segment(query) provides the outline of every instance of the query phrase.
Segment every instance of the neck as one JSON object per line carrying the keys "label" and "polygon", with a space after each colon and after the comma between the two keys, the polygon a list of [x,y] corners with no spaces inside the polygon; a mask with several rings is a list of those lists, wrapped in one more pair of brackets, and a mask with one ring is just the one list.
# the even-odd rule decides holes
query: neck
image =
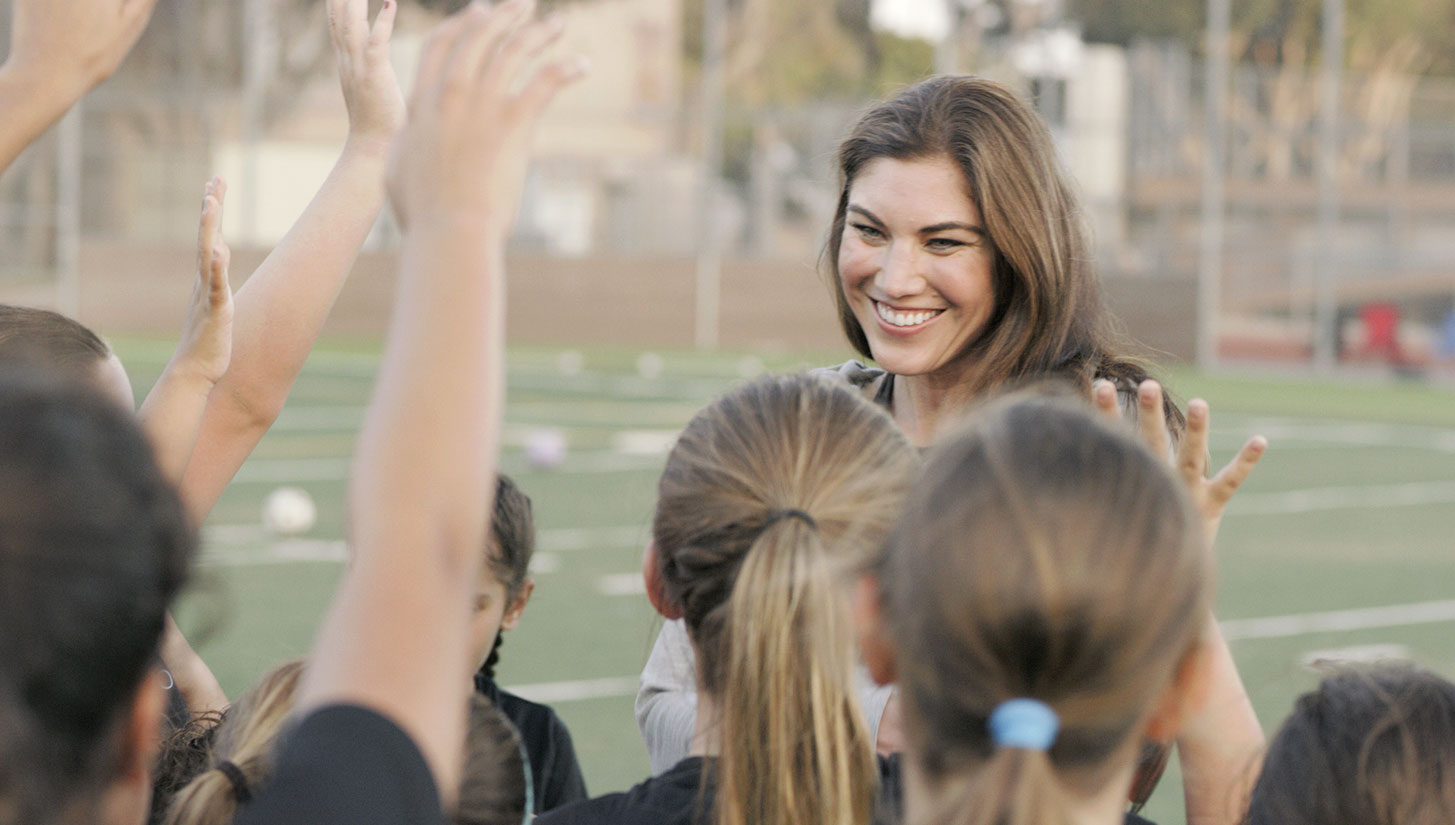
{"label": "neck", "polygon": [[[1072,825],[1123,825],[1128,804],[1127,790],[1133,781],[1135,765],[1134,759],[1121,766],[1112,777],[1091,795],[1080,794],[1061,782],[1060,791],[1068,805],[1066,821]],[[942,810],[942,803],[962,782],[973,781],[973,777],[962,774],[949,776],[936,780],[925,777],[913,756],[907,753],[902,763],[905,792],[905,822],[925,822],[924,817],[934,810]]]}
{"label": "neck", "polygon": [[697,710],[695,718],[693,735],[688,755],[695,756],[716,756],[722,751],[719,737],[721,712],[720,706],[715,697],[703,690],[699,681],[697,693]]}
{"label": "neck", "polygon": [[952,376],[939,373],[920,375],[895,375],[894,380],[892,414],[896,423],[914,445],[918,447],[930,446],[945,426],[959,419],[975,397],[975,393],[963,372]]}

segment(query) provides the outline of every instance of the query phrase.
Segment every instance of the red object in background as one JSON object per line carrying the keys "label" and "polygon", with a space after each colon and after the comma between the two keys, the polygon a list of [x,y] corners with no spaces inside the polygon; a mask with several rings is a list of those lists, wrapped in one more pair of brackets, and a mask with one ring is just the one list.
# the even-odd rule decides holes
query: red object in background
{"label": "red object in background", "polygon": [[1385,303],[1369,303],[1360,307],[1359,316],[1365,331],[1363,346],[1356,357],[1363,358],[1382,358],[1392,365],[1406,364],[1407,360],[1399,342],[1400,309],[1397,305]]}

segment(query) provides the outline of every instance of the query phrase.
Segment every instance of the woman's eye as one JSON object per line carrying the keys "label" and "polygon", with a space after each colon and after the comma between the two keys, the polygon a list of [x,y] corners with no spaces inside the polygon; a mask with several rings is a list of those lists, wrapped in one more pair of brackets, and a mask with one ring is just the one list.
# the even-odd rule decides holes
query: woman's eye
{"label": "woman's eye", "polygon": [[925,243],[929,249],[939,251],[947,251],[965,245],[963,241],[947,238],[932,238]]}
{"label": "woman's eye", "polygon": [[855,224],[854,228],[863,239],[874,241],[882,240],[884,236],[883,232],[876,228],[865,224]]}

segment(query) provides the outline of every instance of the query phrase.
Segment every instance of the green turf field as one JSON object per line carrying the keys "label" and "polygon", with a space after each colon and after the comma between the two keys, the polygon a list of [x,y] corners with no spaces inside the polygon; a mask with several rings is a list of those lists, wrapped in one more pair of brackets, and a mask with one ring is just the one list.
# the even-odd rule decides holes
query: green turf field
{"label": "green turf field", "polygon": [[[1221,462],[1254,431],[1268,435],[1272,448],[1225,518],[1218,554],[1222,562],[1220,611],[1264,726],[1271,728],[1316,677],[1303,661],[1314,651],[1405,655],[1451,676],[1455,671],[1455,392],[1407,383],[1322,383],[1304,379],[1210,376],[1180,371],[1168,379],[1180,396],[1204,395],[1212,404],[1214,461]],[[539,533],[535,598],[502,650],[501,682],[555,705],[572,730],[592,792],[620,790],[647,776],[647,763],[631,711],[636,679],[659,625],[641,592],[637,570],[651,512],[656,475],[672,433],[709,399],[758,369],[789,370],[842,359],[801,358],[665,353],[660,376],[638,375],[634,351],[590,352],[575,375],[563,375],[558,350],[518,349],[511,352],[504,468],[535,501]],[[205,531],[201,572],[179,618],[233,697],[273,663],[304,652],[340,569],[344,485],[353,438],[371,387],[376,350],[321,349],[311,361],[284,414],[214,512]],[[320,508],[317,527],[297,540],[270,539],[260,526],[261,500],[283,484],[309,490]],[[529,467],[521,447],[540,426],[561,428],[572,446],[564,465],[545,473]],[[170,351],[165,345],[125,340],[117,345],[140,393],[149,387]],[[1148,812],[1163,824],[1182,821],[1176,776],[1170,774]]]}

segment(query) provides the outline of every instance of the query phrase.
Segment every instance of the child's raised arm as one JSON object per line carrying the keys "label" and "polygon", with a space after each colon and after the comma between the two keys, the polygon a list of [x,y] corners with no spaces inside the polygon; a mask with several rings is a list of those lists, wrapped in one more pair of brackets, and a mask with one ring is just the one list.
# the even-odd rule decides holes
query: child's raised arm
{"label": "child's raised arm", "polygon": [[389,47],[398,0],[386,0],[371,27],[367,18],[367,0],[326,0],[329,24],[351,126],[343,152],[324,184],[291,230],[236,294],[233,359],[207,404],[199,438],[180,487],[193,517],[204,517],[279,413],[384,203],[384,176],[390,148],[404,120],[404,102],[389,59]]}
{"label": "child's raised arm", "polygon": [[229,280],[230,251],[220,236],[226,185],[219,177],[206,184],[198,240],[197,274],[179,342],[170,361],[143,403],[137,417],[156,451],[160,468],[174,484],[180,481],[192,455],[211,391],[229,367],[232,345],[234,305]]}
{"label": "child's raised arm", "polygon": [[14,0],[12,8],[11,42],[8,57],[0,69],[0,161],[0,172],[4,171],[25,148],[65,114],[85,94],[115,71],[146,27],[157,0]]}
{"label": "child's raised arm", "polygon": [[532,3],[513,0],[489,10],[477,2],[444,24],[423,51],[410,117],[391,169],[391,197],[406,228],[400,279],[385,355],[357,449],[350,489],[351,566],[319,631],[299,700],[302,710],[337,703],[357,703],[382,714],[404,729],[423,753],[443,794],[458,786],[470,668],[467,661],[468,621],[495,481],[503,402],[504,247],[522,189],[531,133],[542,109],[580,71],[574,62],[552,62],[522,78],[524,67],[560,33],[556,23],[529,23]]}

